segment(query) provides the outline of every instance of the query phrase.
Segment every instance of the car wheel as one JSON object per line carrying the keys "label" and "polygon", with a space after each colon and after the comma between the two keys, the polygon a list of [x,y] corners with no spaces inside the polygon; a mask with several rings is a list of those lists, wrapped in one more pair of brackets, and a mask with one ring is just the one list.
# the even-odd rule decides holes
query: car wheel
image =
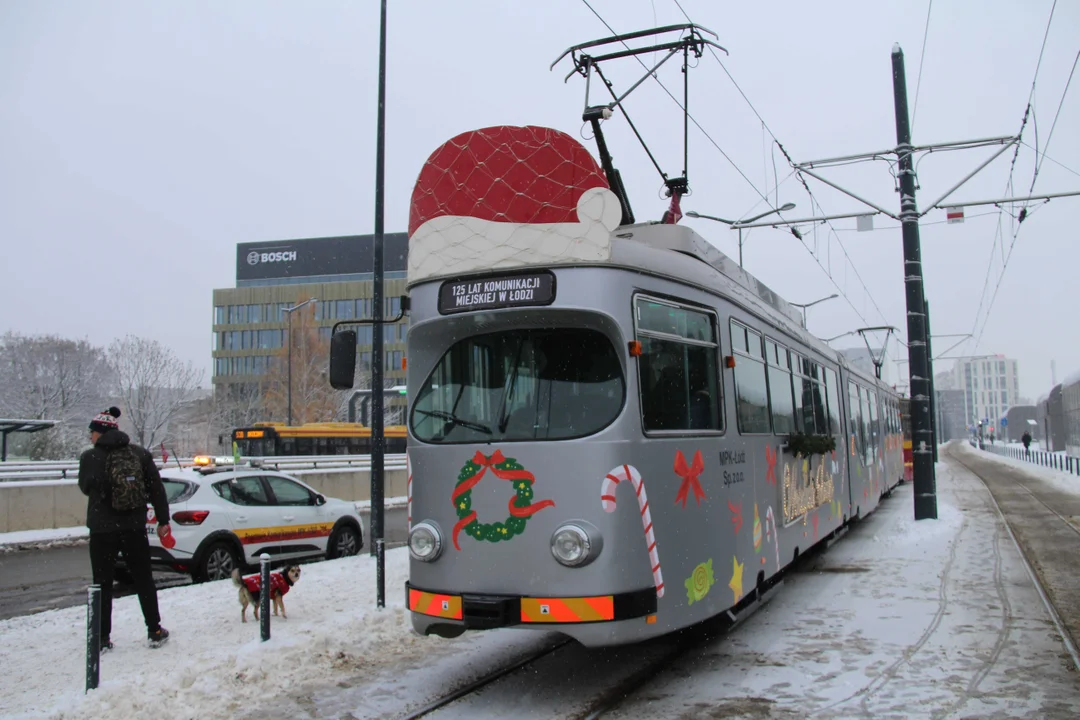
{"label": "car wheel", "polygon": [[216,542],[208,547],[205,551],[194,575],[195,582],[200,582],[221,580],[229,578],[233,570],[240,567],[236,550],[227,542]]}
{"label": "car wheel", "polygon": [[337,528],[331,536],[328,546],[327,557],[330,559],[357,555],[360,551],[362,543],[359,531],[353,526],[345,524]]}

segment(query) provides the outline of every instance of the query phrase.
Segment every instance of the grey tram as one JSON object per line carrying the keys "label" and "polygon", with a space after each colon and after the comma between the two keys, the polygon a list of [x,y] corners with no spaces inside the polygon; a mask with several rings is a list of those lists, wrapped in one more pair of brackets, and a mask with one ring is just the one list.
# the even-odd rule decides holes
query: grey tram
{"label": "grey tram", "polygon": [[[627,643],[670,632],[747,604],[801,553],[867,513],[903,478],[901,417],[897,394],[879,381],[850,369],[838,355],[803,329],[798,312],[686,226],[646,223],[613,228],[600,258],[514,255],[495,270],[483,265],[502,241],[495,237],[471,263],[438,263],[409,277],[412,313],[408,344],[410,516],[410,578],[405,592],[417,632],[453,637],[468,628],[535,627],[558,631],[591,646]],[[424,244],[409,247],[411,269],[424,262]]]}

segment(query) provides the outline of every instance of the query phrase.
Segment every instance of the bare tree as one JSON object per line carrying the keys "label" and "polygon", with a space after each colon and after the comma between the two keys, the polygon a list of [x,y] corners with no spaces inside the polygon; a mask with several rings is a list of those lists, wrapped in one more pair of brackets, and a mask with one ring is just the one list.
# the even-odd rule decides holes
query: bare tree
{"label": "bare tree", "polygon": [[291,408],[294,425],[335,420],[338,407],[336,392],[331,388],[327,377],[329,358],[329,341],[322,338],[313,322],[313,305],[296,311],[298,316],[293,321],[293,327],[285,347],[274,358],[268,373],[264,398],[266,410],[277,420],[285,421],[288,415],[289,393],[289,357],[291,353],[292,367],[291,371],[292,381]]}
{"label": "bare tree", "polygon": [[113,341],[108,350],[109,363],[115,376],[122,408],[133,429],[134,441],[145,447],[151,447],[167,433],[170,421],[196,396],[203,374],[190,362],[184,363],[171,350],[155,340],[130,335]]}
{"label": "bare tree", "polygon": [[237,428],[250,427],[256,423],[270,419],[264,401],[264,393],[262,385],[258,383],[232,383],[218,386],[214,392],[209,420],[206,427],[205,451],[231,453],[231,431]]}
{"label": "bare tree", "polygon": [[90,418],[106,404],[110,385],[110,372],[103,349],[83,340],[72,340],[52,335],[29,336],[8,332],[0,338],[0,417],[26,419],[45,419],[58,421],[57,427],[16,440],[13,447],[35,459],[65,459],[73,457],[88,443],[87,428]]}

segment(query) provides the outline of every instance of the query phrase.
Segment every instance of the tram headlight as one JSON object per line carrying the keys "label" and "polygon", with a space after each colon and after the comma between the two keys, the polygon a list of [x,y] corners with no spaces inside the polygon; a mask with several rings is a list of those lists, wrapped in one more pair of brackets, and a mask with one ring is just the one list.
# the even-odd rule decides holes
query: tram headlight
{"label": "tram headlight", "polygon": [[436,526],[428,522],[421,522],[414,526],[410,531],[408,539],[409,548],[411,557],[419,561],[432,562],[440,555],[442,546],[441,534]]}
{"label": "tram headlight", "polygon": [[585,564],[593,558],[593,544],[588,533],[583,528],[576,524],[566,524],[557,528],[551,538],[551,550],[553,555],[558,562],[569,567],[575,567]]}

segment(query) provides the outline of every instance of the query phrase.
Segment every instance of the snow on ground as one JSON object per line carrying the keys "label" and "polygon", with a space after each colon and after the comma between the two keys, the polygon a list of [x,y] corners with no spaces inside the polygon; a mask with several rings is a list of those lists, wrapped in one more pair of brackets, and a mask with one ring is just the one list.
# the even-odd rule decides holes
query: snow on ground
{"label": "snow on ground", "polygon": [[[733,717],[939,717],[1080,717],[1080,684],[1017,553],[999,521],[983,485],[952,462],[938,464],[938,521],[913,521],[911,485],[905,485],[817,561],[820,565],[793,575],[765,608],[729,637],[678,661],[624,707],[626,717],[689,717],[724,709]],[[115,650],[101,657],[101,688],[84,696],[85,608],[70,608],[0,621],[0,718],[89,718],[376,718],[397,716],[524,652],[552,641],[549,633],[512,630],[469,633],[459,639],[422,638],[412,633],[403,597],[409,557],[405,548],[387,551],[387,608],[374,608],[375,563],[369,556],[305,565],[301,582],[285,597],[289,619],[274,618],[271,642],[260,643],[258,623],[241,624],[235,588],[228,581],[160,590],[163,623],[173,634],[168,645],[149,650],[136,597],[117,599],[113,619]],[[494,693],[465,713],[470,719],[506,716],[514,695],[503,704]],[[560,699],[555,691],[548,700],[554,716]],[[1042,477],[1054,471],[1024,466]],[[532,713],[543,717],[544,701]],[[1080,478],[1069,485],[1080,494]]]}
{"label": "snow on ground", "polygon": [[21,531],[0,533],[0,553],[24,549],[77,544],[88,540],[88,529],[84,526],[75,527]]}
{"label": "snow on ground", "polygon": [[[166,646],[152,651],[146,644],[145,628],[136,596],[114,601],[112,639],[117,648],[101,656],[100,688],[84,696],[86,608],[70,608],[0,621],[0,718],[153,718],[312,717],[311,698],[319,698],[319,708],[347,705],[356,717],[379,717],[444,690],[438,679],[452,668],[460,671],[463,657],[485,657],[474,668],[479,673],[511,652],[548,640],[547,634],[516,632],[473,634],[451,641],[414,635],[404,607],[404,586],[408,569],[407,548],[386,552],[386,609],[375,609],[375,561],[367,555],[304,566],[301,580],[285,598],[288,619],[273,618],[271,641],[262,644],[258,622],[241,623],[236,589],[227,581],[159,590],[162,622],[172,635]],[[433,669],[409,676],[402,673],[420,667]]]}
{"label": "snow on ground", "polygon": [[864,718],[1080,718],[1080,677],[1054,628],[1018,553],[1005,531],[982,482],[956,463],[944,462],[937,465],[938,519],[914,521],[912,485],[901,486],[882,506],[818,559],[810,570],[792,574],[774,600],[733,635],[681,660],[624,705],[613,717]]}
{"label": "snow on ground", "polygon": [[1032,477],[1038,477],[1054,487],[1058,491],[1080,495],[1080,475],[1069,473],[1039,465],[1024,460],[1016,459],[973,447],[968,443],[956,443],[960,453],[974,454],[986,459],[991,459],[1021,471]]}

